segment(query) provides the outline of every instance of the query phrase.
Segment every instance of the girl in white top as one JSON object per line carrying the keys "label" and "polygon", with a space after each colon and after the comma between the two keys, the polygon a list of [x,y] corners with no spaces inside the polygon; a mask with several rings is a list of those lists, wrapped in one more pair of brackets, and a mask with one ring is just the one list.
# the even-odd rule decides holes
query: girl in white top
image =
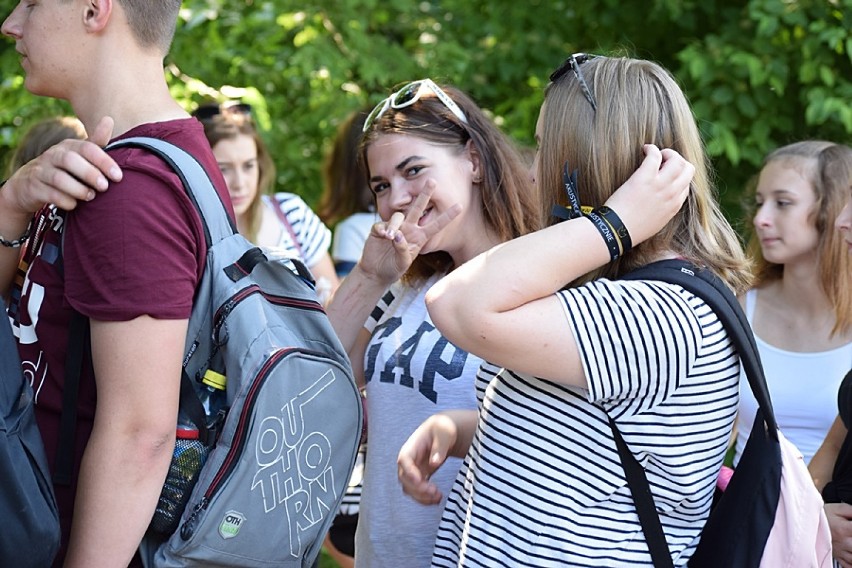
{"label": "girl in white top", "polygon": [[330,254],[331,232],[299,196],[291,193],[268,194],[275,180],[274,163],[252,119],[249,105],[233,102],[200,106],[194,114],[202,123],[207,137],[228,186],[239,232],[252,242],[266,247],[283,249],[288,254],[300,259],[311,271],[316,281],[318,297],[324,303],[339,283]]}
{"label": "girl in white top", "polygon": [[[379,103],[367,119],[362,150],[381,222],[373,226],[358,263],[344,279],[327,308],[328,314],[351,358],[358,382],[366,387],[368,442],[355,546],[355,565],[373,568],[428,568],[442,509],[438,506],[425,507],[404,495],[397,481],[396,455],[405,440],[426,417],[446,409],[477,407],[473,382],[481,360],[448,341],[434,326],[426,311],[424,297],[431,285],[471,258],[497,244],[539,227],[540,206],[522,162],[513,145],[469,98],[455,88],[442,88],[427,79],[409,83]],[[446,471],[434,477],[434,482],[448,492],[461,460],[449,461]]]}
{"label": "girl in white top", "polygon": [[[824,141],[803,141],[779,148],[768,155],[757,180],[750,250],[756,261],[756,282],[743,301],[755,335],[777,421],[785,436],[799,448],[807,464],[824,439],[836,414],[838,386],[852,364],[852,265],[841,235],[833,225],[847,198],[848,181],[835,170],[843,164],[842,155],[836,152],[840,145]],[[754,419],[757,404],[743,375],[741,380],[740,401],[736,425],[737,434],[735,464],[745,447]]]}
{"label": "girl in white top", "polygon": [[[684,96],[668,72],[652,62],[576,54],[551,76],[536,129],[539,148],[532,170],[546,203],[565,203],[565,186],[577,185],[573,214],[586,205],[596,209],[478,255],[436,284],[427,295],[428,312],[445,337],[497,366],[481,373],[479,412],[444,412],[425,421],[399,453],[400,478],[406,491],[424,503],[437,502],[442,493],[429,479],[447,456],[466,456],[442,517],[433,557],[433,566],[594,566],[651,565],[649,553],[607,419],[612,418],[647,475],[674,565],[684,566],[694,550],[711,505],[715,483],[731,431],[737,398],[738,358],[717,317],[703,301],[678,286],[654,281],[626,281],[616,279],[630,269],[661,259],[680,257],[710,268],[738,292],[750,283],[746,257],[715,200],[698,129]],[[565,163],[569,172],[578,169],[578,183],[562,182]]]}
{"label": "girl in white top", "polygon": [[[817,488],[821,490],[826,501],[825,509],[832,535],[832,552],[838,566],[845,568],[852,567],[852,500],[852,476],[850,472],[850,455],[852,451],[852,440],[849,436],[847,426],[851,423],[848,391],[852,380],[852,369],[842,384],[838,402],[839,414],[828,432],[824,441],[809,463],[809,469]],[[852,148],[846,145],[834,144],[820,152],[820,163],[830,162],[831,168],[824,168],[820,181],[824,183],[829,174],[840,198],[842,207],[834,222],[834,227],[837,231],[837,244],[852,262]],[[845,284],[847,293],[852,282],[852,273],[847,265],[846,271],[837,280]],[[837,322],[848,321],[851,316],[848,304],[845,313],[837,312]],[[830,221],[825,227],[831,231]]]}

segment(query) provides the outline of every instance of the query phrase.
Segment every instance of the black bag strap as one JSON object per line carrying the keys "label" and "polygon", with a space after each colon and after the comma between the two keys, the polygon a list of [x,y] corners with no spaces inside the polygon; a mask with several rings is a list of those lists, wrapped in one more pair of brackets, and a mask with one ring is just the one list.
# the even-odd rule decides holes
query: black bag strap
{"label": "black bag strap", "polygon": [[[764,424],[770,437],[777,440],[777,427],[763,371],[752,330],[733,292],[711,271],[699,268],[688,262],[680,260],[664,260],[641,267],[623,276],[624,280],[656,280],[679,285],[702,299],[715,313],[726,330],[739,356],[752,391],[759,405]],[[670,568],[673,564],[670,553],[644,470],[627,446],[614,421],[609,417],[609,423],[612,430],[618,452],[655,568]]]}
{"label": "black bag strap", "polygon": [[89,334],[89,319],[78,312],[74,311],[70,322],[63,388],[59,435],[53,480],[56,485],[70,485],[73,471],[74,461],[79,387],[84,355],[91,357],[91,351],[87,346]]}
{"label": "black bag strap", "polygon": [[[107,146],[107,150],[124,146],[140,147],[156,154],[169,164],[178,175],[187,193],[201,216],[208,248],[215,242],[236,232],[236,228],[215,190],[196,190],[189,180],[202,184],[207,183],[212,188],[212,183],[201,165],[191,155],[174,145],[158,139],[138,137],[114,142]],[[70,485],[73,468],[79,386],[84,356],[91,358],[91,351],[88,345],[89,319],[75,311],[70,322],[68,348],[65,364],[65,375],[59,437],[53,479],[55,484]],[[199,439],[206,444],[211,440],[203,408],[190,379],[184,371],[181,378],[180,407],[199,429]]]}
{"label": "black bag strap", "polygon": [[629,449],[612,419],[608,417],[619,455],[649,550],[655,568],[673,568],[673,563],[658,513],[657,513],[645,472],[641,465]]}
{"label": "black bag strap", "polygon": [[673,259],[655,262],[630,272],[621,278],[627,280],[656,280],[676,284],[691,292],[703,300],[715,313],[726,330],[739,356],[752,392],[761,410],[766,427],[772,439],[777,440],[778,429],[758,350],[751,327],[739,303],[731,290],[711,270],[698,268],[687,261]]}

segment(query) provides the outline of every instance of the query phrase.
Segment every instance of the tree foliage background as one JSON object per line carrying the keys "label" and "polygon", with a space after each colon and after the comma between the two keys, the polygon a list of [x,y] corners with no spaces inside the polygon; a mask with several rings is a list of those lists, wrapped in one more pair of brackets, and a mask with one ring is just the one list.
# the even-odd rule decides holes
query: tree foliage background
{"label": "tree foliage background", "polygon": [[[318,0],[185,0],[173,48],[165,66],[174,95],[190,110],[203,99],[239,99],[249,102],[278,163],[278,190],[296,191],[314,204],[322,190],[321,164],[339,123],[353,110],[374,104],[402,82],[427,76],[454,84],[471,94],[519,144],[532,147],[535,121],[548,74],[572,52],[627,55],[655,60],[672,71],[690,98],[718,175],[721,199],[732,220],[738,222],[745,181],[758,171],[762,157],[775,146],[806,138],[823,138],[849,144],[852,132],[852,0],[649,0],[640,3],[615,0]],[[66,104],[30,96],[23,88],[23,76],[12,40],[0,44],[0,161],[27,125],[38,118],[69,110]],[[12,0],[0,0],[4,15],[15,5]]]}

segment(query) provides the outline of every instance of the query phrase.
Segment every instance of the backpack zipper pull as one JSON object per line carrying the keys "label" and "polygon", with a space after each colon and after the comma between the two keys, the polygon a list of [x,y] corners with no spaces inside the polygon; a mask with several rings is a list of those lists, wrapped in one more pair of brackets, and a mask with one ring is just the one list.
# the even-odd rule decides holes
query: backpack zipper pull
{"label": "backpack zipper pull", "polygon": [[199,504],[194,509],[181,528],[180,534],[182,539],[185,541],[190,539],[194,533],[196,520],[201,511],[207,508],[209,502],[207,497],[203,497]]}

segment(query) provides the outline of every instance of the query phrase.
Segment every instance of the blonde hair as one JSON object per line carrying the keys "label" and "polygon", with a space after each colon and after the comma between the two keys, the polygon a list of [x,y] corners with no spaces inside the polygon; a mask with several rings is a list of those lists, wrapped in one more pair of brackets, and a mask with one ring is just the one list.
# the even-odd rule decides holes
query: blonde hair
{"label": "blonde hair", "polygon": [[[479,155],[482,172],[482,180],[477,184],[485,223],[503,242],[541,228],[541,220],[539,195],[531,183],[529,173],[515,145],[465,93],[450,86],[441,86],[445,92],[459,107],[467,119],[467,124],[462,123],[436,95],[423,96],[411,105],[398,109],[390,108],[375,121],[362,138],[361,158],[366,163],[366,151],[379,135],[391,133],[419,137],[431,143],[453,148],[461,154],[469,141]],[[454,267],[449,254],[441,251],[418,255],[404,277],[406,282],[421,281],[437,272],[446,273]]]}
{"label": "blonde hair", "polygon": [[[814,192],[815,202],[811,217],[812,222],[819,235],[815,253],[818,260],[818,275],[821,288],[835,310],[836,320],[832,335],[849,330],[852,325],[852,288],[849,283],[852,272],[852,260],[842,237],[834,228],[834,223],[847,201],[852,183],[852,148],[845,145],[819,140],[808,140],[794,143],[776,149],[765,158],[761,169],[774,162],[785,161],[798,170],[809,182]],[[755,261],[756,287],[783,277],[784,265],[770,262],[763,257],[759,239],[752,228],[748,248]],[[752,181],[749,193],[753,196],[757,185],[757,176]],[[752,209],[749,213],[752,219],[756,211]]]}
{"label": "blonde hair", "polygon": [[695,166],[695,174],[687,200],[679,212],[657,235],[635,247],[622,258],[583,277],[572,284],[577,285],[600,277],[615,278],[654,259],[661,252],[669,250],[695,263],[712,269],[737,293],[747,290],[751,282],[750,265],[737,234],[724,217],[717,202],[709,164],[693,114],[684,94],[668,71],[653,62],[626,58],[597,57],[581,64],[581,72],[596,102],[596,112],[584,94],[578,80],[573,73],[565,73],[547,86],[541,114],[541,138],[537,179],[547,208],[556,203],[568,205],[562,182],[562,170],[566,160],[571,170],[578,169],[578,196],[582,205],[600,207],[634,172],[644,159],[643,144],[652,144],[677,151]]}
{"label": "blonde hair", "polygon": [[246,213],[246,230],[244,235],[250,242],[255,242],[261,225],[263,208],[262,197],[270,192],[275,178],[275,166],[270,154],[253,121],[249,114],[230,112],[223,112],[200,120],[211,148],[223,139],[234,139],[240,136],[249,136],[254,140],[257,152],[258,170],[258,186],[256,194],[249,206]]}
{"label": "blonde hair", "polygon": [[10,159],[7,170],[7,177],[9,177],[22,166],[39,156],[52,146],[66,139],[85,139],[87,135],[84,126],[76,117],[66,116],[48,118],[33,124],[22,137]]}

